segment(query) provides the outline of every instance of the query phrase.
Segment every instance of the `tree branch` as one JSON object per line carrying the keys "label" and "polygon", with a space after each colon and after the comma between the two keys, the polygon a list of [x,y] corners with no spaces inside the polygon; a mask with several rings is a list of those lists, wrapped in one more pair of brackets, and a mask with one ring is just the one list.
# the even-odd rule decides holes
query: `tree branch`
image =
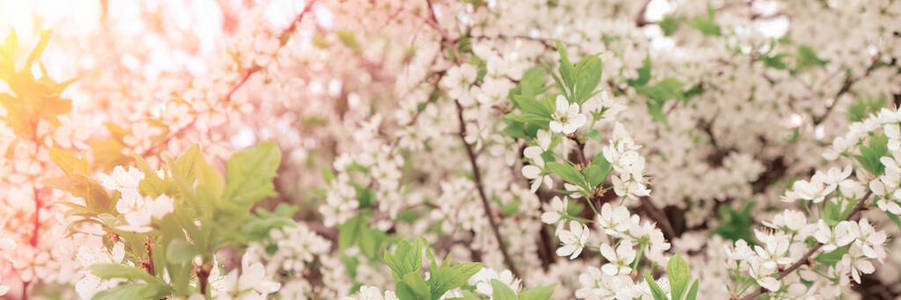
{"label": "tree branch", "polygon": [[842,96],[850,91],[854,84],[870,75],[879,65],[880,59],[880,55],[873,56],[872,62],[865,71],[865,73],[859,77],[854,78],[850,73],[846,76],[840,89],[833,98],[831,105],[829,105],[823,115],[813,118],[813,125],[816,126],[822,123],[831,113],[837,105]]}
{"label": "tree branch", "polygon": [[[290,25],[281,31],[279,36],[280,46],[272,55],[274,57],[278,50],[284,46],[291,34],[296,28],[297,24],[301,23],[305,15],[311,11],[316,0],[310,0],[303,10],[297,15]],[[182,127],[167,135],[164,139],[141,152],[141,156],[145,156],[149,155],[161,147],[167,145],[175,137],[192,128],[193,128],[199,116],[195,115],[189,123]],[[226,105],[230,103],[234,93],[246,83],[252,75],[262,70],[264,66],[255,65],[244,70],[241,78],[226,94],[223,101]]]}
{"label": "tree branch", "polygon": [[676,233],[674,230],[672,225],[664,211],[656,206],[650,199],[650,197],[645,196],[640,198],[640,208],[644,210],[648,215],[650,217],[656,220],[658,226],[668,238],[672,240],[676,238]]}
{"label": "tree branch", "polygon": [[493,234],[497,242],[506,264],[515,277],[522,279],[522,278],[511,258],[508,252],[507,247],[499,231],[499,226],[493,215],[489,201],[484,190],[483,182],[480,174],[480,170],[476,161],[477,157],[471,145],[465,141],[466,131],[465,122],[463,116],[463,108],[459,101],[454,100],[457,110],[457,114],[459,122],[459,136],[465,147],[473,173],[474,183],[486,214],[492,229]]}

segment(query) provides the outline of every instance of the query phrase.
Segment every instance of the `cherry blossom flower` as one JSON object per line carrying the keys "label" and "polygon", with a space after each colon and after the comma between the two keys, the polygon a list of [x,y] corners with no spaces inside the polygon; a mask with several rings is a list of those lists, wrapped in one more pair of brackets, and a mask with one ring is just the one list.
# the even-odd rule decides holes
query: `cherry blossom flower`
{"label": "cherry blossom flower", "polygon": [[562,201],[559,197],[555,197],[552,198],[550,203],[545,212],[541,216],[541,222],[548,224],[553,224],[557,223],[567,216],[567,200],[565,196]]}
{"label": "cherry blossom flower", "polygon": [[860,284],[861,282],[860,273],[866,274],[870,274],[875,271],[875,267],[868,259],[864,257],[861,248],[856,245],[852,245],[848,252],[844,255],[839,263],[843,266],[849,268],[851,276],[856,283]]}
{"label": "cherry blossom flower", "polygon": [[619,236],[628,230],[633,222],[630,216],[628,209],[622,206],[613,207],[610,203],[604,203],[601,208],[601,212],[598,218],[598,223],[604,230],[607,235]]}
{"label": "cherry blossom flower", "polygon": [[510,270],[505,270],[498,272],[491,268],[483,267],[468,280],[469,284],[476,287],[475,291],[480,294],[489,296],[493,296],[493,288],[491,284],[491,280],[497,280],[509,287],[513,291],[518,292],[522,287],[522,283],[520,279],[515,278]]}
{"label": "cherry blossom flower", "polygon": [[631,270],[630,264],[635,260],[636,252],[630,241],[623,241],[617,246],[615,250],[607,243],[602,243],[600,246],[600,251],[602,255],[608,262],[602,266],[601,270],[607,275],[612,276],[629,274]]}
{"label": "cherry blossom flower", "polygon": [[827,225],[825,221],[821,220],[817,223],[817,231],[812,235],[816,240],[825,245],[821,248],[826,252],[831,252],[839,247],[847,245],[854,241],[857,237],[858,233],[858,228],[856,223],[848,221],[841,221],[833,228]]}
{"label": "cherry blossom flower", "polygon": [[214,294],[214,298],[219,299],[231,299],[235,298],[246,299],[266,299],[266,296],[277,291],[281,287],[278,282],[271,281],[266,277],[265,268],[261,263],[251,261],[250,256],[246,255],[242,257],[240,270],[236,269],[228,273],[222,280],[223,289]]}
{"label": "cherry blossom flower", "polygon": [[365,285],[360,287],[359,292],[351,296],[346,296],[342,298],[345,300],[397,300],[399,299],[393,291],[384,291],[384,294],[378,287],[366,286]]}
{"label": "cherry blossom flower", "polygon": [[555,101],[556,109],[555,113],[553,115],[553,119],[549,124],[550,129],[551,131],[568,135],[573,133],[586,124],[587,120],[585,115],[579,113],[580,109],[579,105],[574,103],[570,104],[566,97],[558,95]]}
{"label": "cherry blossom flower", "polygon": [[563,245],[555,251],[558,256],[569,256],[571,260],[577,258],[581,253],[588,239],[590,233],[587,226],[576,221],[570,221],[568,230],[561,230],[557,233],[558,237],[563,244]]}

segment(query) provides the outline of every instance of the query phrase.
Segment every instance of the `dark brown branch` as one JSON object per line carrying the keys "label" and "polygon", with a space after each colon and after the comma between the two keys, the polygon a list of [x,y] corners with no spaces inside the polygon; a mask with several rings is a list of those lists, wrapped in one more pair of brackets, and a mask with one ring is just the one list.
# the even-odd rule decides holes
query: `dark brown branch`
{"label": "dark brown branch", "polygon": [[835,95],[831,104],[826,109],[823,115],[813,118],[813,125],[816,126],[822,123],[831,113],[837,105],[842,96],[849,92],[854,84],[867,77],[880,65],[880,56],[876,54],[864,74],[859,77],[853,77],[849,72],[846,76],[840,89]]}
{"label": "dark brown branch", "polygon": [[[819,249],[824,245],[819,243],[813,247],[803,256],[797,261],[779,273],[777,280],[781,280],[793,272],[801,266],[807,264],[813,264],[812,256],[817,253]],[[845,220],[850,220],[863,210],[868,199],[871,195],[873,191],[868,191],[854,207],[851,212]],[[765,288],[761,287],[753,292],[742,297],[741,300],[753,300],[758,296],[765,292]]]}
{"label": "dark brown branch", "polygon": [[653,204],[649,197],[645,196],[640,198],[640,208],[646,212],[648,216],[656,220],[658,226],[663,232],[670,240],[676,238],[676,233],[667,216],[664,211]]}
{"label": "dark brown branch", "polygon": [[459,122],[459,136],[465,147],[473,174],[474,182],[476,188],[492,230],[494,236],[497,241],[499,249],[503,256],[505,263],[516,278],[522,278],[508,252],[506,244],[500,234],[498,222],[495,219],[487,196],[486,195],[478,164],[476,155],[471,145],[465,141],[466,131],[466,125],[463,116],[463,108],[459,101],[454,100],[457,110],[457,114]]}
{"label": "dark brown branch", "polygon": [[647,9],[651,1],[650,0],[646,0],[643,4],[635,17],[635,23],[637,27],[642,27],[653,24],[656,22],[651,22],[646,19],[646,15]]}

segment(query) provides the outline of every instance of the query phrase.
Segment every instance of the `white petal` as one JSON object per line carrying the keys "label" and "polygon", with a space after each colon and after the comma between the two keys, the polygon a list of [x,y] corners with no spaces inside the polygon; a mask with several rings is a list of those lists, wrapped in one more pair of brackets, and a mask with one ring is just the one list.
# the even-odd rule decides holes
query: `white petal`
{"label": "white petal", "polygon": [[522,173],[526,178],[533,179],[537,178],[540,174],[541,173],[541,169],[535,166],[531,165],[527,165],[523,167],[521,171]]}
{"label": "white petal", "polygon": [[541,215],[541,220],[542,222],[547,224],[551,224],[555,223],[560,220],[560,216],[559,213],[555,212],[546,212]]}
{"label": "white petal", "polygon": [[567,99],[562,95],[558,95],[555,101],[556,111],[558,113],[563,113],[567,111],[569,107],[569,103]]}

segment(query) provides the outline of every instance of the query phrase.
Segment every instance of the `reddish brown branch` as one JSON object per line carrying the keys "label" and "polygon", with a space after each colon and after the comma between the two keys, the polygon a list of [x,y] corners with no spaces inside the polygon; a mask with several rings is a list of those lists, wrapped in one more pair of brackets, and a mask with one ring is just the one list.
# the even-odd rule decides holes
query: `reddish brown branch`
{"label": "reddish brown branch", "polygon": [[[195,115],[189,123],[168,135],[162,140],[160,142],[153,145],[141,153],[142,156],[148,156],[159,148],[165,146],[175,137],[192,128],[195,124],[198,118],[199,117]],[[243,86],[249,79],[252,75],[262,70],[263,66],[255,65],[245,70],[239,82],[234,85],[225,96],[223,101],[226,105],[231,102],[233,94]],[[316,0],[311,0],[299,14],[295,18],[288,27],[281,31],[278,39],[281,41],[285,41],[301,22],[306,14],[310,12]]]}

